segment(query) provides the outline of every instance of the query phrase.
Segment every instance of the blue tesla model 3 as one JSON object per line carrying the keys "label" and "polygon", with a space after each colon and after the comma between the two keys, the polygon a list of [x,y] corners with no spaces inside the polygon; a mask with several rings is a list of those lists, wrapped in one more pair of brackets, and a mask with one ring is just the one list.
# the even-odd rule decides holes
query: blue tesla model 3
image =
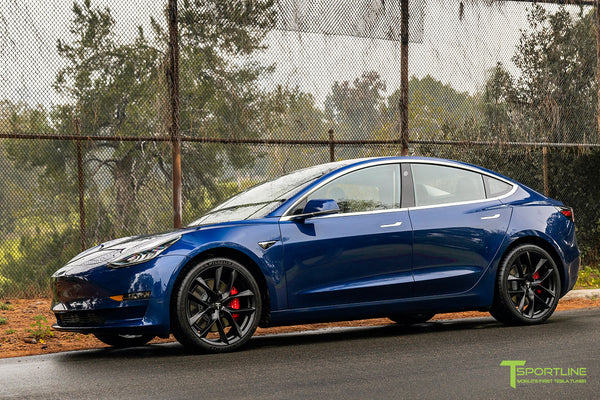
{"label": "blue tesla model 3", "polygon": [[508,178],[482,168],[460,162],[428,158],[396,157],[341,161],[303,169],[248,189],[224,202],[183,229],[157,234],[120,238],[82,252],[51,277],[57,330],[91,333],[107,344],[123,347],[144,344],[155,336],[166,337],[171,333],[191,351],[225,352],[237,349],[250,339],[257,327],[384,317],[403,324],[425,322],[437,313],[465,310],[485,310],[505,324],[538,324],[551,316],[560,298],[573,288],[578,275],[579,257],[572,209]]}

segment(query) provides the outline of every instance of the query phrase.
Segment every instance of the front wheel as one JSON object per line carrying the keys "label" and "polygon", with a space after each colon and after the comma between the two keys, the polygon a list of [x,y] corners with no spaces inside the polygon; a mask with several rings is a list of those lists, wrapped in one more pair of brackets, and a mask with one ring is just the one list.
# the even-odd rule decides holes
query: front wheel
{"label": "front wheel", "polygon": [[490,311],[491,315],[499,321],[508,324],[519,324],[528,325],[541,323],[548,319],[554,312],[559,300],[561,289],[561,281],[556,263],[547,251],[535,245],[521,245],[512,250],[502,261],[499,270],[496,283],[494,302]]}
{"label": "front wheel", "polygon": [[192,351],[221,352],[233,351],[241,346],[251,338],[257,327],[261,316],[261,297],[258,285],[251,273],[242,265],[236,261],[224,258],[213,258],[199,263],[186,274],[175,293],[172,312],[173,318],[173,333],[179,342]]}
{"label": "front wheel", "polygon": [[114,334],[95,334],[96,338],[104,343],[117,348],[135,347],[144,345],[154,338],[154,335],[136,335]]}

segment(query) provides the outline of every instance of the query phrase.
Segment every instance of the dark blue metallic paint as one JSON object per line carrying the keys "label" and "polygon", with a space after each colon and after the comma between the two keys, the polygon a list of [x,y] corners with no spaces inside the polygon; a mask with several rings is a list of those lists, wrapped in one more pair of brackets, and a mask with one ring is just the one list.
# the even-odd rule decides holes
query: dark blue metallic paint
{"label": "dark blue metallic paint", "polygon": [[413,226],[414,242],[413,274],[415,279],[414,296],[426,296],[465,292],[473,287],[479,280],[495,258],[502,243],[511,218],[512,210],[496,200],[478,203],[410,210],[410,215]]}
{"label": "dark blue metallic paint", "polygon": [[[311,218],[301,223],[293,220],[281,222],[282,242],[285,250],[283,262],[287,280],[289,308],[301,308],[410,297],[413,283],[411,271],[412,245],[412,232],[407,210],[369,214],[346,215],[340,214],[328,217]],[[383,226],[399,224],[398,226]]]}

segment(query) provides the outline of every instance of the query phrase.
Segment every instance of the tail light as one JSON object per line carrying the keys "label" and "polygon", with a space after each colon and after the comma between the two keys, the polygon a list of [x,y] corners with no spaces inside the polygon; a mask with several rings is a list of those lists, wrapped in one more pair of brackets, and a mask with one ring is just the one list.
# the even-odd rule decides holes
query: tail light
{"label": "tail light", "polygon": [[574,222],[574,216],[573,209],[570,207],[557,207],[558,211],[562,214],[567,218],[573,222]]}

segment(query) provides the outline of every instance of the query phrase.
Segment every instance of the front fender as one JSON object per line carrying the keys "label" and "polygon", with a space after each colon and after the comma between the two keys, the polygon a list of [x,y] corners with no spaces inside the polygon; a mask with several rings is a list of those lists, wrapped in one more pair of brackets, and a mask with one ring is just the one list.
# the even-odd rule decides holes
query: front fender
{"label": "front fender", "polygon": [[[212,252],[217,252],[221,254],[228,252],[242,254],[256,264],[265,279],[269,293],[272,310],[285,309],[287,305],[286,285],[282,262],[283,249],[280,238],[280,233],[277,220],[270,219],[251,222],[237,223],[223,226],[200,228],[194,231],[186,233],[180,240],[177,247],[168,253],[171,255],[185,255],[187,261],[174,270],[168,284],[169,298],[180,274],[186,266]],[[258,244],[258,242],[272,241],[276,242],[265,250]]]}

